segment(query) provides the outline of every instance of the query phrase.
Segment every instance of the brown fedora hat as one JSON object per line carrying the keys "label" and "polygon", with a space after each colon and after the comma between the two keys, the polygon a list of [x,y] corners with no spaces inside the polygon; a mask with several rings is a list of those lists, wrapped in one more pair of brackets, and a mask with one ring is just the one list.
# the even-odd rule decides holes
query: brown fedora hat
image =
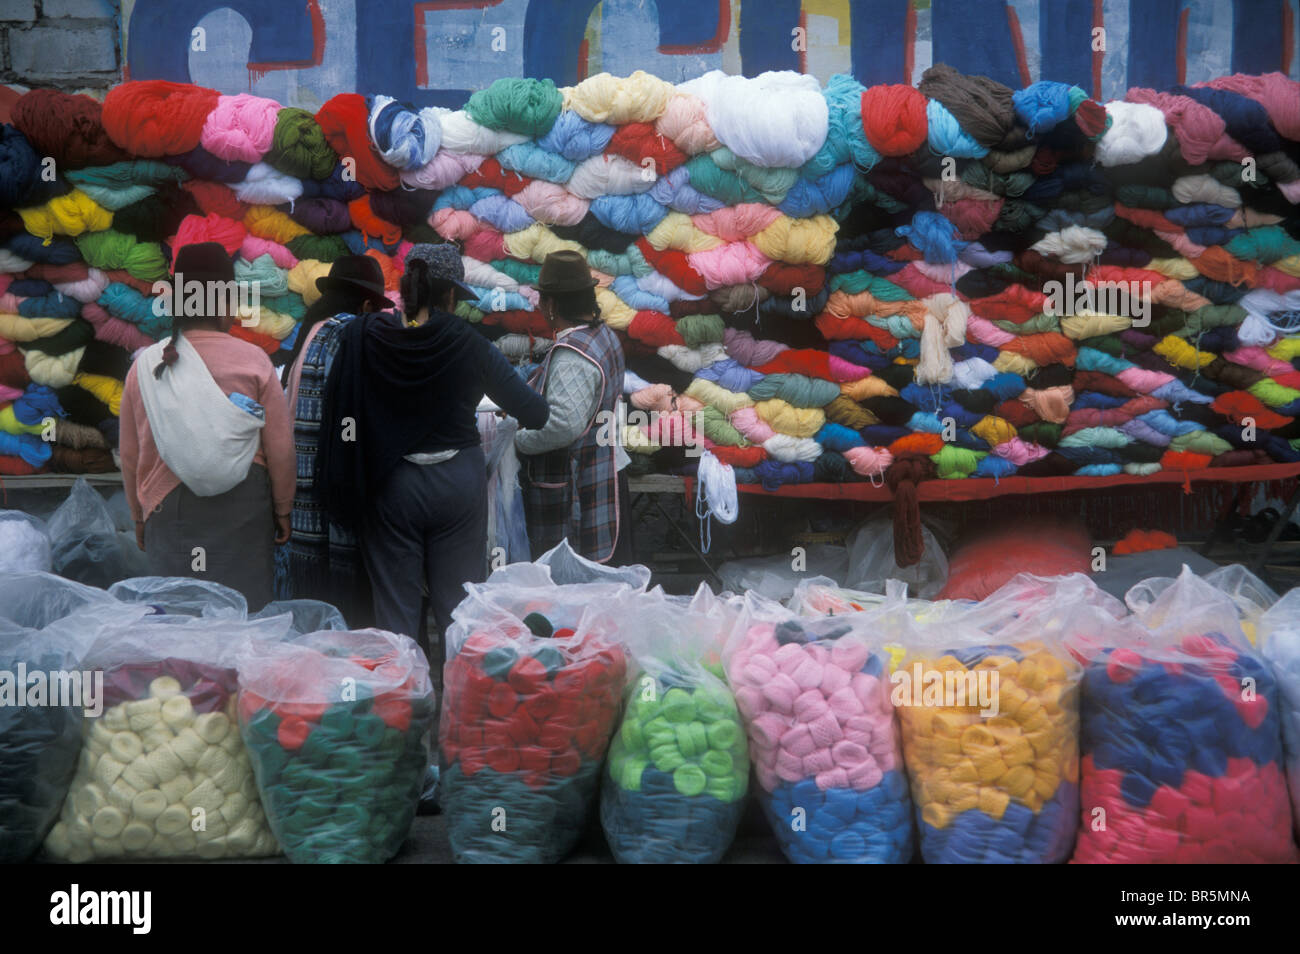
{"label": "brown fedora hat", "polygon": [[540,293],[550,295],[584,291],[593,288],[598,284],[584,258],[579,252],[572,250],[563,250],[548,254],[542,265],[536,287]]}

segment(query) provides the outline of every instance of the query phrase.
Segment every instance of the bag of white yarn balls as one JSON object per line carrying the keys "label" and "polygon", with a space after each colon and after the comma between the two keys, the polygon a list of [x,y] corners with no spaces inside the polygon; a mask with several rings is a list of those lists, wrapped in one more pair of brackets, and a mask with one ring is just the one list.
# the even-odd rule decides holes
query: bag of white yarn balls
{"label": "bag of white yarn balls", "polygon": [[157,662],[128,664],[105,672],[103,711],[99,718],[88,719],[80,762],[60,817],[43,844],[51,857],[76,863],[105,858],[247,858],[277,854],[279,849],[265,819],[247,752],[237,731],[235,673],[231,670],[172,658]]}

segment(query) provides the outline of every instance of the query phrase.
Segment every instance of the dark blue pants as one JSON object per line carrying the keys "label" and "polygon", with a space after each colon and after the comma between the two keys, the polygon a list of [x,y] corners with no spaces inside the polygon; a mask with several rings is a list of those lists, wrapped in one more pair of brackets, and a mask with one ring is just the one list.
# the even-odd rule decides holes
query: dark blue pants
{"label": "dark blue pants", "polygon": [[449,461],[422,466],[402,460],[371,504],[360,535],[361,551],[373,588],[376,626],[419,640],[421,631],[423,598],[426,589],[438,629],[446,631],[452,611],[464,597],[463,583],[483,581],[486,573],[487,484],[485,459],[481,447],[465,448]]}

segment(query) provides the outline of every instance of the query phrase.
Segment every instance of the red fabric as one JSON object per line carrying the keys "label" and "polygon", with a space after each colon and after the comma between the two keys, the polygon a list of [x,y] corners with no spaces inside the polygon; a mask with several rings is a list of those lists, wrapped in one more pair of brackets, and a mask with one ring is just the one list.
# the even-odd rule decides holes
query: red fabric
{"label": "red fabric", "polygon": [[281,346],[281,342],[271,336],[254,331],[237,322],[230,328],[230,335],[253,344],[261,349],[269,355],[275,353]]}
{"label": "red fabric", "polygon": [[824,380],[833,380],[830,368],[830,353],[811,349],[786,349],[771,361],[755,369],[763,374],[794,373]]}
{"label": "red fabric", "polygon": [[[917,499],[922,502],[983,500],[1008,495],[1067,493],[1078,490],[1093,490],[1134,485],[1177,484],[1187,485],[1195,482],[1231,483],[1276,481],[1300,476],[1300,463],[1268,463],[1255,466],[1213,467],[1195,471],[1163,471],[1143,476],[1122,474],[1100,477],[1078,477],[1074,476],[978,478],[927,481],[917,486]],[[874,487],[868,482],[787,484],[774,491],[765,491],[760,484],[737,484],[740,492],[806,499],[888,502],[894,497],[888,487]],[[694,483],[689,478],[686,482],[687,493],[693,493]]]}
{"label": "red fabric", "polygon": [[1169,220],[1158,210],[1130,207],[1117,202],[1114,207],[1116,216],[1126,220],[1144,229],[1178,233],[1183,231],[1182,227]]}
{"label": "red fabric", "polygon": [[481,163],[477,170],[463,177],[458,184],[471,188],[485,187],[498,189],[511,196],[521,191],[533,180],[502,168],[493,156]]}
{"label": "red fabric", "polygon": [[369,193],[348,203],[348,211],[353,224],[365,235],[377,237],[386,245],[393,245],[401,241],[402,233],[400,226],[383,219],[372,211]]}
{"label": "red fabric", "polygon": [[1048,296],[1019,285],[1012,285],[997,294],[970,300],[969,305],[973,313],[990,321],[1003,320],[1021,324],[1033,318],[1045,310]]}
{"label": "red fabric", "polygon": [[42,472],[42,470],[34,467],[19,457],[0,455],[0,475],[9,476],[28,476]]}
{"label": "red fabric", "polygon": [[986,531],[959,546],[949,557],[949,578],[936,598],[982,600],[1019,573],[1030,572],[1040,576],[1058,576],[1076,572],[1085,573],[1090,571],[1091,538],[1080,522],[1051,522],[1040,518],[1028,523],[1016,523]]}
{"label": "red fabric", "polygon": [[709,449],[719,461],[732,467],[753,468],[767,458],[767,453],[761,446],[753,445],[746,447],[738,447],[719,445]]}
{"label": "red fabric", "polygon": [[650,265],[664,275],[685,292],[696,295],[706,295],[709,289],[703,277],[691,266],[685,252],[674,249],[657,250],[643,237],[636,241],[636,246]]}
{"label": "red fabric", "polygon": [[1270,430],[1286,427],[1293,419],[1276,413],[1247,391],[1233,391],[1219,395],[1211,405],[1212,410],[1236,424],[1241,424],[1246,417],[1252,418],[1258,430]]}
{"label": "red fabric", "polygon": [[884,156],[903,156],[915,151],[926,141],[928,126],[926,115],[927,98],[910,85],[894,84],[872,86],[863,91],[861,98],[861,112],[863,129],[870,144]]}
{"label": "red fabric", "polygon": [[188,215],[181,221],[176,234],[167,241],[173,249],[178,249],[186,245],[213,242],[220,244],[227,253],[233,256],[240,248],[248,233],[242,222],[217,214],[209,214],[204,216]]}
{"label": "red fabric", "polygon": [[898,340],[886,330],[874,325],[862,318],[852,317],[841,318],[828,312],[824,312],[815,319],[814,324],[826,340],[852,340],[856,341],[869,340],[875,343],[883,353],[898,345]]}
{"label": "red fabric", "polygon": [[202,211],[206,214],[215,214],[242,222],[250,206],[242,202],[230,188],[221,183],[205,180],[188,180],[181,187],[191,193]]}
{"label": "red fabric", "polygon": [[483,325],[490,327],[499,326],[514,334],[523,334],[538,338],[553,338],[553,330],[539,312],[512,310],[499,312],[488,312],[483,319]]}
{"label": "red fabric", "polygon": [[25,389],[30,382],[23,355],[15,349],[5,353],[0,353],[0,384],[19,389]]}
{"label": "red fabric", "polygon": [[888,449],[895,458],[907,455],[916,455],[927,456],[939,453],[943,449],[944,443],[940,435],[924,432],[916,432],[899,438],[889,445]]}
{"label": "red fabric", "polygon": [[1040,418],[1032,408],[1017,398],[1013,398],[997,406],[992,413],[996,416],[1006,420],[1017,428],[1022,427],[1038,422]]}
{"label": "red fabric", "polygon": [[217,91],[194,85],[160,80],[148,80],[122,83],[108,92],[103,103],[102,118],[104,127],[112,142],[136,157],[155,158],[189,152],[199,145],[204,124],[221,96]]}
{"label": "red fabric", "polygon": [[24,273],[28,278],[45,280],[53,284],[76,282],[86,279],[89,275],[89,267],[83,262],[75,262],[64,265],[55,265],[44,263],[35,263]]}
{"label": "red fabric", "polygon": [[826,270],[820,267],[809,265],[794,265],[781,262],[772,262],[757,280],[758,284],[776,295],[785,296],[794,294],[794,288],[803,288],[806,296],[811,297],[819,294],[826,280]]}
{"label": "red fabric", "polygon": [[705,314],[718,314],[718,305],[708,298],[700,299],[680,299],[670,304],[670,317],[676,320],[690,315]]}
{"label": "red fabric", "polygon": [[364,95],[354,93],[341,93],[328,100],[314,116],[331,147],[340,157],[354,159],[357,181],[370,189],[390,191],[400,187],[399,171],[387,165],[373,150],[368,130],[369,113]]}
{"label": "red fabric", "polygon": [[1115,377],[1100,372],[1090,371],[1076,371],[1073,380],[1073,386],[1076,392],[1091,391],[1115,397],[1131,398],[1137,396],[1137,392]]}
{"label": "red fabric", "polygon": [[634,339],[655,348],[671,345],[685,345],[684,340],[670,317],[659,312],[644,310],[638,312],[627,329],[627,334]]}
{"label": "red fabric", "polygon": [[34,89],[19,98],[12,107],[10,122],[27,137],[38,156],[52,156],[60,167],[68,169],[109,165],[129,158],[109,138],[102,121],[102,106],[97,100],[82,94],[70,94],[51,89]]}
{"label": "red fabric", "polygon": [[1210,466],[1212,456],[1188,451],[1168,451],[1161,457],[1160,464],[1165,470],[1176,471],[1193,471],[1202,470]]}
{"label": "red fabric", "polygon": [[1106,115],[1104,107],[1096,101],[1090,99],[1082,102],[1076,109],[1074,115],[1075,123],[1083,134],[1093,140],[1105,131]]}
{"label": "red fabric", "polygon": [[1172,535],[1163,531],[1153,530],[1134,529],[1114,545],[1114,554],[1123,555],[1158,550],[1176,548],[1178,544],[1177,539]]}
{"label": "red fabric", "polygon": [[1022,355],[1041,367],[1053,364],[1063,364],[1070,368],[1074,366],[1077,353],[1073,342],[1060,333],[1054,332],[1044,332],[1035,334],[1019,336],[1000,346],[1000,350]]}
{"label": "red fabric", "polygon": [[608,154],[620,156],[638,165],[642,165],[644,158],[651,158],[654,162],[653,171],[658,175],[665,175],[686,161],[686,156],[670,139],[658,133],[654,125],[647,123],[630,123],[618,127],[605,150]]}
{"label": "red fabric", "polygon": [[153,283],[136,277],[123,270],[105,270],[104,274],[112,281],[130,286],[144,295],[149,296],[153,295]]}

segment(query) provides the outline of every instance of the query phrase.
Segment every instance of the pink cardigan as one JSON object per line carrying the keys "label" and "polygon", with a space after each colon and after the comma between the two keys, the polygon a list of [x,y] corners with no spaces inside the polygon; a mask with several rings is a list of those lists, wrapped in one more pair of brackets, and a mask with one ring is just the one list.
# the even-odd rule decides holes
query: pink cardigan
{"label": "pink cardigan", "polygon": [[[293,424],[278,377],[266,354],[260,348],[221,332],[209,330],[189,330],[184,335],[201,356],[213,378],[225,393],[240,392],[260,402],[265,410],[265,424],[261,436],[261,446],[253,461],[268,469],[275,512],[284,516],[291,512],[296,488],[296,460],[293,442]],[[126,495],[134,520],[146,519],[181,482],[161,459],[154,441],[137,382],[137,373],[153,373],[151,368],[141,371],[139,361],[135,362],[127,375],[121,406],[119,448]]]}

